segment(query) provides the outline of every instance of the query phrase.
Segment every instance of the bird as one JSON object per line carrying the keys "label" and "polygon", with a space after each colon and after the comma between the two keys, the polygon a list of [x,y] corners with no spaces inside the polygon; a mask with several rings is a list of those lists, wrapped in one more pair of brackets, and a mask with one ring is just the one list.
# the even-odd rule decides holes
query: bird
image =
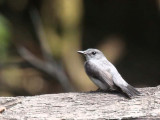
{"label": "bird", "polygon": [[92,48],[89,48],[89,49],[82,51],[76,51],[79,53],[84,55],[86,59],[85,63],[84,64],[85,72],[86,72],[88,76],[91,80],[98,88],[98,90],[107,91],[120,91],[125,94],[128,98],[132,98],[132,97],[140,95],[141,93],[132,86],[125,81],[120,74],[116,68],[104,55],[100,50]]}

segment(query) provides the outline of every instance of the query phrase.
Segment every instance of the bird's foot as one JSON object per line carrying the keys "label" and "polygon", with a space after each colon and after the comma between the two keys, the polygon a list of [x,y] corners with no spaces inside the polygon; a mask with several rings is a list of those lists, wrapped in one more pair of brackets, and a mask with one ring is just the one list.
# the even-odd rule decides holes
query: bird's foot
{"label": "bird's foot", "polygon": [[98,92],[105,92],[105,91],[99,88],[95,91]]}
{"label": "bird's foot", "polygon": [[101,92],[105,92],[105,91],[99,88],[98,89],[94,91],[90,91],[90,93],[94,93]]}

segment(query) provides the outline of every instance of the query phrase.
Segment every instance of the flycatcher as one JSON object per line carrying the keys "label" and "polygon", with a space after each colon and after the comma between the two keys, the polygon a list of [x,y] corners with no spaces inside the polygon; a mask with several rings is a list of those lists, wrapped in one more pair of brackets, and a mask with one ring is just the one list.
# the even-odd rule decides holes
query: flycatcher
{"label": "flycatcher", "polygon": [[84,51],[76,51],[79,53],[84,55],[86,59],[85,64],[84,63],[85,70],[87,74],[94,84],[99,87],[99,89],[103,90],[104,91],[117,91],[121,90],[124,93],[130,98],[134,97],[132,96],[140,95],[140,92],[136,90],[133,86],[129,85],[122,77],[117,70],[113,64],[107,60],[107,59],[101,51],[97,49],[91,49],[91,48]]}

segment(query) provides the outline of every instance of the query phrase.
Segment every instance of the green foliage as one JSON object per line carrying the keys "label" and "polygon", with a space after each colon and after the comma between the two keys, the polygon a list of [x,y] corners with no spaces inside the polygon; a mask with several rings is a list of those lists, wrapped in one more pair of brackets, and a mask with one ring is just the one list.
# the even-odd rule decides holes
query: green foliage
{"label": "green foliage", "polygon": [[10,31],[9,24],[7,20],[8,19],[5,19],[1,14],[0,17],[0,60],[1,62],[5,62],[8,56],[8,52],[10,41],[10,34],[11,36]]}

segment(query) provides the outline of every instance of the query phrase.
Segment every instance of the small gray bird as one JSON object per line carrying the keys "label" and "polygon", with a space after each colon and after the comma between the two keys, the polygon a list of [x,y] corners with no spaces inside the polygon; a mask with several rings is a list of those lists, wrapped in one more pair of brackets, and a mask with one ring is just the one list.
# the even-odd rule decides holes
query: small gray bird
{"label": "small gray bird", "polygon": [[91,48],[84,51],[76,51],[79,53],[84,55],[86,59],[86,61],[84,65],[85,69],[85,70],[87,74],[94,84],[96,84],[99,88],[100,89],[104,91],[117,91],[121,90],[124,93],[130,98],[134,97],[132,96],[140,95],[140,92],[136,90],[133,86],[129,85],[122,77],[117,70],[113,64],[107,60],[107,59],[100,50],[96,49],[91,49]]}

